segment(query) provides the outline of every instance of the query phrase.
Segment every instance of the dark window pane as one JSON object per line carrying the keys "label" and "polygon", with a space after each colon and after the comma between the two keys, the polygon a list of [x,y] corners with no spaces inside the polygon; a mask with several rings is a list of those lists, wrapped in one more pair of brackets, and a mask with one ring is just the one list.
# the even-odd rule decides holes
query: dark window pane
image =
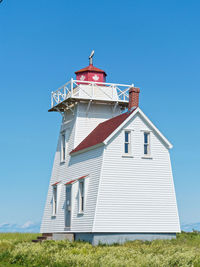
{"label": "dark window pane", "polygon": [[62,135],[62,142],[64,146],[65,143],[65,135]]}
{"label": "dark window pane", "polygon": [[80,182],[80,211],[83,211],[84,207],[84,182]]}
{"label": "dark window pane", "polygon": [[125,132],[125,142],[129,142],[129,132]]}
{"label": "dark window pane", "polygon": [[81,207],[81,211],[85,210],[84,209],[84,197],[82,197]]}
{"label": "dark window pane", "polygon": [[129,153],[128,149],[128,145],[130,144],[126,143],[125,144],[125,153]]}
{"label": "dark window pane", "polygon": [[54,214],[56,214],[57,210],[57,189],[56,185],[53,189],[54,198],[53,196],[54,204]]}
{"label": "dark window pane", "polygon": [[144,133],[144,143],[148,143],[148,133]]}
{"label": "dark window pane", "polygon": [[63,147],[63,160],[65,160],[65,147]]}
{"label": "dark window pane", "polygon": [[144,145],[144,154],[147,155],[148,153],[148,145]]}
{"label": "dark window pane", "polygon": [[81,197],[83,194],[83,182],[81,182],[80,185]]}
{"label": "dark window pane", "polygon": [[65,136],[63,133],[62,138],[62,160],[65,160]]}
{"label": "dark window pane", "polygon": [[56,201],[57,195],[57,187],[55,185],[54,190],[54,197]]}

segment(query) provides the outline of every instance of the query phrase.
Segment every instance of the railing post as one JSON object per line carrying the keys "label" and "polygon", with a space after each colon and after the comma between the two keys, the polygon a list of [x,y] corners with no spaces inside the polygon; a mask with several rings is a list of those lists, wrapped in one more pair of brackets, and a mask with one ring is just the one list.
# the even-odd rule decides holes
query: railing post
{"label": "railing post", "polygon": [[71,78],[71,97],[73,97],[73,78]]}
{"label": "railing post", "polygon": [[53,94],[54,92],[52,90],[51,95],[51,107],[53,107],[54,103],[53,98]]}
{"label": "railing post", "polygon": [[112,100],[114,100],[113,93],[114,95],[114,86],[113,85],[111,86],[112,92]]}
{"label": "railing post", "polygon": [[66,89],[64,85],[64,99],[66,99]]}

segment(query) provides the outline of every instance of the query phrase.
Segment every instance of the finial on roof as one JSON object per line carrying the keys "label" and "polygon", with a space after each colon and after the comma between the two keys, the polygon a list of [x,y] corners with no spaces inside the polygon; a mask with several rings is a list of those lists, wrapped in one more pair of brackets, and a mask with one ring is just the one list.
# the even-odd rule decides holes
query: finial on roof
{"label": "finial on roof", "polygon": [[94,53],[95,51],[93,49],[89,57],[89,64],[92,65],[93,65],[93,59]]}

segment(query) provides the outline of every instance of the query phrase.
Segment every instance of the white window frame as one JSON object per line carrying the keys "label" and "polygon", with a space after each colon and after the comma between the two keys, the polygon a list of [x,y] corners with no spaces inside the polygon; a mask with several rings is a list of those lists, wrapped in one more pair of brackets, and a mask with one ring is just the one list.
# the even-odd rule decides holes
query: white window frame
{"label": "white window frame", "polygon": [[[144,157],[150,157],[151,155],[151,139],[150,132],[148,131],[144,131],[143,134],[143,153]],[[145,134],[147,134],[147,142],[145,142]],[[147,146],[147,154],[145,154],[145,146]]]}
{"label": "white window frame", "polygon": [[52,188],[53,195],[52,210],[52,216],[56,216],[57,214],[57,205],[58,201],[57,203],[58,199],[58,190],[57,185],[53,185]]}
{"label": "white window frame", "polygon": [[[132,131],[134,130],[128,129],[124,129],[123,134],[123,151],[122,156],[125,157],[132,157]],[[129,134],[129,139],[127,143],[125,139],[126,133],[127,131]],[[125,152],[125,144],[128,144],[128,153]]]}
{"label": "white window frame", "polygon": [[83,214],[85,209],[85,183],[84,179],[81,179],[79,182],[79,214]]}
{"label": "white window frame", "polygon": [[61,149],[60,154],[60,159],[61,163],[64,162],[65,162],[66,156],[66,136],[65,132],[61,132],[61,146],[59,147],[61,147],[60,151]]}

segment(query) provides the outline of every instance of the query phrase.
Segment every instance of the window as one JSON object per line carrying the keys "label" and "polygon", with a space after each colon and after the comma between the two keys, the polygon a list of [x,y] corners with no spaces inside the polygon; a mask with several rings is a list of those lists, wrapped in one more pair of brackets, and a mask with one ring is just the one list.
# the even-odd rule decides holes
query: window
{"label": "window", "polygon": [[65,157],[66,155],[65,156],[66,152],[65,154],[66,150],[66,145],[65,134],[64,132],[61,136],[61,162],[65,161]]}
{"label": "window", "polygon": [[131,154],[131,132],[129,131],[125,131],[124,134],[124,154]]}
{"label": "window", "polygon": [[79,212],[82,213],[84,212],[84,181],[80,181],[79,184]]}
{"label": "window", "polygon": [[57,213],[57,187],[55,184],[53,187],[53,205],[52,214],[54,217]]}
{"label": "window", "polygon": [[65,161],[67,157],[68,150],[68,146],[70,135],[70,128],[66,128],[64,132],[61,132],[61,136],[60,149],[60,160],[61,162],[65,162]]}
{"label": "window", "polygon": [[146,132],[144,132],[144,155],[150,155],[150,133]]}

